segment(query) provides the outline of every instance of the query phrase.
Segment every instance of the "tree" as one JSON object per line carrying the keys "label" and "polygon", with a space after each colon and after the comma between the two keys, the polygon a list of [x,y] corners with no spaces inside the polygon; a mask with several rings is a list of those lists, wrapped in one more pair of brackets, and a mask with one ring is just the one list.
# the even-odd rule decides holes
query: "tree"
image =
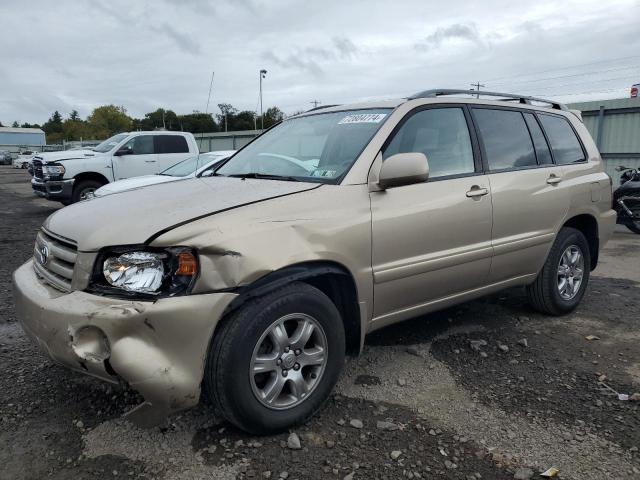
{"label": "tree", "polygon": [[118,133],[132,130],[132,119],[126,114],[126,110],[123,106],[107,105],[105,106],[97,107],[87,119],[88,130],[93,138],[98,139],[104,139]]}
{"label": "tree", "polygon": [[134,122],[137,129],[148,130],[152,130],[162,128],[169,130],[180,130],[180,126],[177,115],[171,110],[167,110],[163,108],[158,108],[156,111],[145,114],[144,119],[136,119]]}
{"label": "tree", "polygon": [[229,104],[223,103],[218,105],[219,110],[220,108],[221,113],[216,115],[220,129],[224,131],[233,130],[233,128],[228,128],[238,110]]}
{"label": "tree", "polygon": [[[274,106],[267,109],[264,113],[264,129],[268,128],[283,120],[284,118],[284,113],[277,107]],[[258,125],[261,125],[260,118],[258,118]]]}
{"label": "tree", "polygon": [[211,114],[208,114],[197,112],[191,114],[181,115],[178,116],[178,121],[180,125],[180,129],[186,131],[193,133],[202,133],[217,132],[219,129]]}
{"label": "tree", "polygon": [[43,124],[42,128],[47,136],[47,141],[50,143],[60,143],[63,138],[63,130],[62,117],[60,113],[56,110],[49,119],[48,121]]}
{"label": "tree", "polygon": [[77,110],[73,109],[69,116],[69,120],[75,121],[79,121],[80,119],[79,115]]}
{"label": "tree", "polygon": [[16,121],[14,121],[12,125],[13,128],[17,128],[19,127],[19,123]]}

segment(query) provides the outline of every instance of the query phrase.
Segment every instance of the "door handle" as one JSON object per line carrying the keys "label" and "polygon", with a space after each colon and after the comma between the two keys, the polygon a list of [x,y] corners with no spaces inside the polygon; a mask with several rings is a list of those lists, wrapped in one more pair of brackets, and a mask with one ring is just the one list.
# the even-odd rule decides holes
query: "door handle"
{"label": "door handle", "polygon": [[156,160],[145,160],[145,163],[156,163]]}
{"label": "door handle", "polygon": [[547,184],[551,185],[555,185],[559,184],[562,180],[562,178],[552,173],[546,181]]}
{"label": "door handle", "polygon": [[470,198],[473,198],[483,196],[488,194],[490,191],[486,188],[482,188],[476,185],[473,185],[470,190],[466,192],[466,196]]}

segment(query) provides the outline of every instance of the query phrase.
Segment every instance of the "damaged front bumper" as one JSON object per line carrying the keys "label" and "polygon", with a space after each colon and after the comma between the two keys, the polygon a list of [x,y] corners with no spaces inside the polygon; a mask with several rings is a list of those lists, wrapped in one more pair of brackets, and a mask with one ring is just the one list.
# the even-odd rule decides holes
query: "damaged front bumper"
{"label": "damaged front bumper", "polygon": [[15,304],[18,318],[24,330],[55,362],[75,370],[112,382],[124,381],[144,397],[145,402],[127,415],[139,425],[150,426],[159,423],[167,414],[194,406],[199,402],[201,385],[210,338],[225,309],[237,295],[232,293],[203,294],[159,299],[155,301],[136,301],[107,298],[79,291],[64,294],[44,284],[36,275],[31,260],[15,271],[13,279]]}

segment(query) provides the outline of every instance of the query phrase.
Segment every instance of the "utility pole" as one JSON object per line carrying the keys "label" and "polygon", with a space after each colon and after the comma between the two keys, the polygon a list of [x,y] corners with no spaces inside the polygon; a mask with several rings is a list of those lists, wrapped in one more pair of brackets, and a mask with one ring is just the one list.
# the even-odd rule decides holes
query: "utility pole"
{"label": "utility pole", "polygon": [[261,69],[259,73],[259,86],[260,106],[261,126],[261,130],[264,130],[263,103],[262,90],[262,81],[265,77],[267,73],[266,69]]}
{"label": "utility pole", "polygon": [[[479,81],[476,83],[469,84],[473,87],[476,87],[476,89],[479,93],[481,87],[485,87],[487,85],[481,84]],[[476,98],[479,98],[479,94],[480,93],[476,94]]]}
{"label": "utility pole", "polygon": [[317,107],[321,102],[317,100],[312,100],[310,103],[315,107],[313,108],[317,108]]}

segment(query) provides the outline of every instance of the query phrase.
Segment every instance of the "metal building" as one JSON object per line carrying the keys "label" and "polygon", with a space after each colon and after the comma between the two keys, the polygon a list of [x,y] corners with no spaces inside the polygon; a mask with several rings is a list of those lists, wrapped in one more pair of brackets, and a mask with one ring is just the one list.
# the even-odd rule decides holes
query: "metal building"
{"label": "metal building", "polygon": [[38,147],[46,145],[45,133],[43,130],[36,128],[24,128],[0,127],[0,146],[21,147]]}
{"label": "metal building", "polygon": [[618,186],[620,173],[615,171],[615,167],[622,165],[636,168],[640,167],[640,97],[631,98],[595,101],[569,104],[569,108],[581,111],[584,123],[591,134],[599,149],[605,164],[606,171]]}

